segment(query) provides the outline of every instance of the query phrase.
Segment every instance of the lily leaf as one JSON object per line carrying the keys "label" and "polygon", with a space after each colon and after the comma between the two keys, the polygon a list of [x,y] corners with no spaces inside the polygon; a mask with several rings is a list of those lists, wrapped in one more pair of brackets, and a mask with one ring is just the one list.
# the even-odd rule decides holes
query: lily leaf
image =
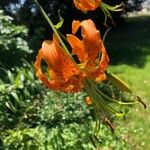
{"label": "lily leaf", "polygon": [[59,22],[55,25],[53,26],[57,29],[61,28],[64,22],[64,20],[61,16],[60,14],[60,10],[58,10],[58,12]]}
{"label": "lily leaf", "polygon": [[109,80],[110,80],[118,87],[122,90],[127,92],[132,93],[132,91],[128,85],[116,75],[112,73],[108,72],[107,71],[107,76]]}

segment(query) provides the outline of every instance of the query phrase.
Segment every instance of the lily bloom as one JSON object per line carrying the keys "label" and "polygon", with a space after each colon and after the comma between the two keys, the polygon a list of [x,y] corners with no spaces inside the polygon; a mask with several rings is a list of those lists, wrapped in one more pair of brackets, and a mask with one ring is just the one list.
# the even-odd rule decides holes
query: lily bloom
{"label": "lily bloom", "polygon": [[73,0],[75,7],[80,10],[84,12],[91,11],[97,9],[99,7],[100,7],[104,14],[104,25],[107,26],[106,21],[107,23],[107,17],[111,19],[112,21],[113,24],[113,21],[110,11],[114,11],[114,12],[118,11],[122,11],[123,10],[122,8],[122,4],[117,5],[113,6],[111,6],[105,3],[101,0]]}
{"label": "lily bloom", "polygon": [[[84,88],[85,84],[85,81],[89,79],[95,80],[97,82],[101,82],[101,81],[106,79],[105,72],[106,69],[109,61],[108,56],[102,41],[100,37],[100,34],[98,30],[97,30],[93,21],[89,19],[90,20],[85,20],[81,22],[79,21],[73,21],[72,26],[72,34],[68,34],[67,37],[68,41],[72,48],[72,53],[78,57],[79,61],[79,63],[77,63],[72,59],[68,53],[66,53],[59,43],[59,42],[55,36],[53,36],[53,40],[49,41],[44,41],[40,50],[36,58],[35,64],[34,64],[36,72],[36,76],[48,87],[51,89],[56,90],[67,92],[76,92],[80,91]],[[47,66],[47,74],[43,74],[41,67],[41,61],[43,60],[46,62]],[[81,26],[81,34],[82,38],[81,40],[77,37],[74,35],[77,31]]]}
{"label": "lily bloom", "polygon": [[[72,34],[68,34],[67,37],[69,43],[72,49],[72,54],[77,56],[79,62],[77,63],[72,57],[60,44],[58,37],[53,36],[53,40],[48,40],[43,42],[42,46],[38,54],[34,65],[37,77],[50,89],[55,90],[71,93],[76,92],[83,90],[87,93],[86,104],[92,106],[95,111],[95,117],[97,118],[96,122],[95,131],[95,135],[98,135],[99,129],[98,125],[102,119],[113,131],[113,126],[108,118],[112,115],[119,117],[125,117],[126,112],[119,111],[114,108],[115,104],[114,106],[109,105],[112,103],[119,105],[132,105],[136,103],[135,101],[124,102],[110,97],[103,92],[99,87],[100,82],[106,79],[105,71],[106,71],[109,61],[109,59],[106,50],[100,37],[100,34],[92,20],[87,20],[81,21],[73,21],[72,26]],[[118,79],[107,72],[108,80],[113,81],[120,87],[125,91],[129,91],[128,90],[127,86]],[[47,65],[47,73],[43,72],[41,65],[43,59]],[[81,39],[75,36],[76,33],[81,26]],[[142,101],[138,99],[144,106],[146,109],[146,105]]]}
{"label": "lily bloom", "polygon": [[[35,1],[38,6],[54,32],[53,40],[48,40],[43,42],[42,46],[38,54],[34,65],[36,73],[36,75],[45,85],[51,89],[66,92],[77,92],[83,89],[87,93],[86,104],[91,105],[95,111],[95,117],[97,118],[94,133],[92,140],[93,145],[96,147],[94,141],[99,141],[96,136],[98,135],[99,131],[99,124],[102,118],[106,124],[114,131],[113,126],[109,120],[110,115],[121,117],[125,116],[126,112],[117,111],[110,104],[113,103],[119,105],[132,105],[136,103],[135,101],[131,101],[127,102],[125,97],[125,102],[120,100],[120,94],[116,93],[119,99],[114,98],[114,93],[111,85],[112,96],[107,96],[98,83],[106,79],[105,71],[106,71],[109,61],[109,59],[106,50],[100,37],[100,34],[92,20],[77,21],[73,21],[72,26],[72,34],[67,34],[67,39],[72,49],[72,54],[77,56],[79,62],[77,63],[70,54],[68,50],[61,39],[52,22],[48,18],[46,14],[37,1]],[[128,86],[118,78],[110,73],[107,72],[108,81],[114,82],[118,86],[125,91],[130,92]],[[79,0],[76,2],[83,2],[84,6],[89,7],[89,8],[93,7],[92,2],[97,5],[98,0],[93,1],[87,0]],[[106,7],[110,10],[117,11],[120,6],[112,7],[105,5],[104,15],[110,15]],[[43,59],[47,65],[47,71],[43,73],[41,65]],[[81,40],[75,36],[76,33],[81,26]],[[141,102],[146,109],[145,103],[137,96],[137,101]],[[100,85],[105,85],[105,82]],[[108,86],[106,81],[107,88],[108,90]]]}
{"label": "lily bloom", "polygon": [[94,10],[100,5],[101,0],[73,0],[74,4],[75,4],[76,8],[83,11]]}

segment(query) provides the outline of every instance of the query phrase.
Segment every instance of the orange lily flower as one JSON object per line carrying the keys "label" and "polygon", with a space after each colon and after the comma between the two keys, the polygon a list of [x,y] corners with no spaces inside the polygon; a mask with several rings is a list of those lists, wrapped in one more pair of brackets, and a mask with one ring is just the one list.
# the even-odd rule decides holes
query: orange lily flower
{"label": "orange lily flower", "polygon": [[[44,41],[40,50],[36,58],[36,61],[34,65],[35,67],[37,77],[47,86],[51,89],[56,90],[67,92],[77,92],[82,90],[84,86],[84,81],[89,78],[94,79],[99,82],[100,81],[105,79],[105,71],[107,67],[109,60],[104,46],[102,40],[101,40],[99,31],[96,29],[95,25],[92,20],[86,20],[81,22],[77,21],[73,21],[72,26],[72,33],[75,34],[80,26],[82,27],[81,31],[83,40],[80,40],[75,36],[71,34],[67,35],[68,42],[69,42],[72,48],[72,53],[76,55],[77,55],[78,59],[79,59],[80,63],[78,64],[69,56],[59,44],[59,42],[54,36],[52,41]],[[41,64],[42,59],[45,61],[48,67],[48,73],[50,77],[50,80],[47,74],[42,73]],[[98,59],[99,53],[101,53],[101,57],[100,62]]]}
{"label": "orange lily flower", "polygon": [[107,17],[111,19],[112,21],[112,23],[114,23],[111,15],[110,11],[117,12],[117,11],[121,11],[123,10],[122,8],[122,4],[117,5],[113,6],[111,6],[105,3],[101,0],[73,0],[75,7],[80,10],[84,12],[95,10],[96,8],[100,7],[104,14],[104,25],[107,26],[106,21],[107,23]]}
{"label": "orange lily flower", "polygon": [[74,4],[75,4],[76,8],[83,11],[94,10],[100,5],[101,0],[73,0]]}
{"label": "orange lily flower", "polygon": [[[110,115],[121,117],[125,117],[126,112],[119,111],[109,104],[112,103],[119,105],[132,105],[136,103],[136,101],[131,101],[127,102],[125,97],[125,102],[120,99],[120,93],[119,95],[119,99],[113,98],[114,92],[112,96],[109,96],[105,94],[97,82],[100,82],[106,79],[105,71],[106,71],[109,61],[109,59],[106,50],[100,37],[100,33],[96,28],[94,22],[91,20],[77,21],[73,21],[72,26],[72,34],[68,34],[67,37],[69,43],[72,49],[72,54],[76,55],[79,61],[77,64],[70,54],[68,50],[61,39],[52,22],[48,18],[46,14],[37,1],[35,1],[38,6],[46,19],[57,37],[53,36],[53,40],[49,41],[48,40],[43,42],[42,47],[39,51],[34,64],[36,75],[45,85],[51,89],[66,92],[77,92],[83,89],[87,93],[86,104],[91,105],[95,111],[95,117],[97,118],[94,132],[94,136],[92,136],[92,143],[96,148],[94,141],[99,141],[96,136],[97,136],[99,132],[99,128],[100,120],[103,119],[104,121],[111,129],[114,132],[113,126],[109,120]],[[74,0],[74,1],[79,9],[90,10],[97,8],[98,5],[101,0]],[[127,92],[131,92],[127,85],[114,75],[107,72],[108,81],[110,81],[122,89]],[[108,10],[115,11],[120,11],[119,7],[122,5],[116,5],[114,8],[104,3],[101,3],[105,16],[111,16]],[[43,73],[41,66],[42,60],[46,61],[47,67],[47,72]],[[81,40],[75,36],[76,33],[81,26],[81,34],[82,38]],[[137,101],[141,102],[146,109],[146,106],[144,102],[137,96]],[[83,3],[80,5],[78,4]]]}

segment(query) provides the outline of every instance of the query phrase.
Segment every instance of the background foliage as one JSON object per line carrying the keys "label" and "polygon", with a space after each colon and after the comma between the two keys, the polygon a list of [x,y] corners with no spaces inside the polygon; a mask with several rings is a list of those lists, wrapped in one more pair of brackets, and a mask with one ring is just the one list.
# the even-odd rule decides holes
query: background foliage
{"label": "background foliage", "polygon": [[[34,0],[12,0],[14,1],[6,0],[7,1],[1,0],[0,10],[1,9],[5,10],[6,13],[14,18],[14,22],[18,24],[22,24],[26,25],[29,31],[28,41],[30,48],[38,49],[41,45],[41,41],[46,38],[50,38],[52,32],[49,27],[47,23],[43,18],[43,17],[37,8],[34,3]],[[101,32],[107,28],[103,25],[104,19],[104,15],[101,10],[102,9],[98,9],[95,11],[89,12],[86,14],[80,11],[75,8],[72,2],[72,0],[39,0],[40,3],[48,15],[52,20],[55,25],[59,20],[57,13],[58,15],[58,10],[60,10],[60,13],[63,18],[68,21],[65,21],[61,30],[63,34],[70,33],[71,31],[70,27],[73,19],[77,19],[81,20],[89,18],[92,18],[97,25],[97,29],[101,29]],[[108,0],[102,0],[108,4],[113,5],[124,3],[123,7],[125,11],[124,12],[116,13],[111,12],[113,17],[116,25],[119,26],[125,20],[121,17],[124,15],[128,12],[131,12],[136,11],[141,9],[141,3],[146,0],[114,0],[116,1]],[[107,24],[113,26],[111,20],[108,20]],[[34,53],[33,56],[35,56]]]}
{"label": "background foliage", "polygon": [[[34,75],[33,62],[43,39],[47,38],[51,38],[51,30],[35,6],[33,1],[29,0],[25,0],[22,4],[20,0],[8,0],[6,1],[0,0],[0,26],[0,149],[3,150],[29,150],[44,150],[48,149],[61,150],[74,150],[78,149],[85,150],[90,150],[94,149],[90,138],[94,127],[94,120],[91,109],[84,104],[85,93],[69,94],[59,93],[51,91],[43,86],[40,82]],[[146,129],[149,130],[148,125],[143,128],[142,124],[139,123],[140,126],[131,124],[132,129],[127,129],[124,124],[129,124],[129,122],[122,122],[118,121],[116,124],[123,127],[117,128],[115,135],[110,130],[102,124],[100,127],[100,142],[96,141],[96,144],[103,149],[127,150],[136,148],[140,150],[141,149],[150,147],[148,143],[147,135],[144,134]],[[120,68],[120,63],[124,63],[138,67],[144,67],[147,60],[150,58],[145,56],[149,55],[149,44],[145,39],[143,42],[139,41],[142,51],[140,51],[138,45],[136,51],[132,51],[135,47],[134,43],[137,43],[136,38],[131,38],[136,40],[130,41],[130,50],[128,44],[127,44],[124,51],[114,51],[109,53],[112,59],[111,63],[114,65],[118,64],[118,68],[112,66],[111,70],[116,73],[120,74],[123,78],[128,79],[129,75],[131,77],[133,71],[135,75],[140,71],[136,68],[131,68],[123,65],[124,70],[129,70],[125,75],[121,75],[122,65]],[[70,32],[70,25],[72,20],[77,18],[84,19],[91,17],[96,20],[97,25],[103,32],[105,29],[103,23],[101,10],[97,10],[93,13],[89,13],[86,15],[76,10],[71,2],[72,1],[52,0],[46,1],[41,0],[41,4],[52,19],[54,23],[58,23],[57,11],[61,8],[61,14],[67,22],[63,26],[64,30],[61,32],[66,33]],[[120,39],[120,31],[128,40],[128,35],[124,34],[129,30],[133,32],[133,28],[127,22],[121,26],[120,21],[118,18],[121,14],[114,15],[119,25],[112,35],[114,36],[108,38],[106,42],[108,49],[113,50],[111,49],[117,50],[118,44],[120,42],[117,38],[118,34]],[[135,80],[136,84],[135,91],[141,91],[144,87],[146,92],[141,94],[148,97],[149,79],[144,80],[145,84],[141,88],[141,83],[143,80],[143,76],[136,81],[136,77],[132,76],[131,86]],[[134,7],[130,8],[131,4],[130,3],[126,9],[128,11],[132,11],[136,9],[136,5],[141,5],[141,0],[136,3],[134,1]],[[132,52],[137,54],[138,59],[144,58],[137,63],[131,54]],[[147,31],[139,30],[143,37],[148,38],[148,27]],[[115,39],[118,43],[111,46],[111,39]],[[140,24],[134,31],[145,28]],[[142,117],[146,114],[140,116],[135,122],[140,122]],[[132,61],[128,61],[126,51],[130,56]],[[122,43],[118,49],[122,49],[122,45],[125,38],[121,39]],[[136,110],[142,112],[141,107]],[[140,137],[146,140],[145,141],[141,141]],[[135,119],[135,113],[131,118]],[[145,23],[149,24],[148,18]],[[149,70],[148,65],[145,71]],[[108,0],[107,3],[112,3]],[[120,1],[116,1],[118,4]],[[124,33],[121,29],[124,29]]]}

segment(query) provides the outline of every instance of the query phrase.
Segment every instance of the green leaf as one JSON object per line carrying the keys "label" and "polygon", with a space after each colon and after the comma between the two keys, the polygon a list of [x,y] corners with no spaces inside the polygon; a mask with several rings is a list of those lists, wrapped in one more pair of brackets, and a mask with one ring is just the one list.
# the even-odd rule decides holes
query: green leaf
{"label": "green leaf", "polygon": [[113,83],[119,88],[124,91],[131,93],[132,93],[132,91],[128,85],[116,75],[112,73],[108,72],[107,73],[108,80],[112,81],[112,83]]}
{"label": "green leaf", "polygon": [[12,73],[8,70],[7,73],[9,81],[13,84],[14,81],[14,77]]}
{"label": "green leaf", "polygon": [[11,94],[14,98],[19,105],[20,103],[20,101],[18,95],[14,92],[11,93]]}
{"label": "green leaf", "polygon": [[10,102],[5,102],[6,107],[10,109],[11,111],[16,112],[17,111],[13,104],[9,101]]}
{"label": "green leaf", "polygon": [[53,26],[57,29],[61,28],[64,22],[64,20],[61,16],[60,14],[60,10],[58,10],[58,12],[59,22],[55,25]]}

